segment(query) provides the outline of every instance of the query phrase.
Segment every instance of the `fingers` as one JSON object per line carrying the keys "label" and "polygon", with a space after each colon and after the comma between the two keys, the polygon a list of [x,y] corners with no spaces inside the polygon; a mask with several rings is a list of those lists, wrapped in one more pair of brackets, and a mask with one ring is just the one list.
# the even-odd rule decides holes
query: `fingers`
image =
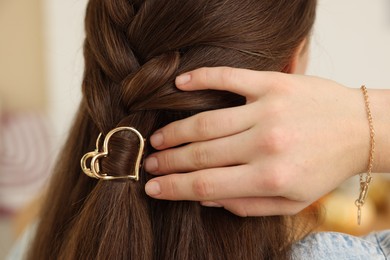
{"label": "fingers", "polygon": [[253,117],[253,113],[248,112],[252,107],[248,107],[240,106],[238,107],[222,109],[215,111],[210,111],[201,113],[188,118],[171,123],[157,131],[151,138],[150,140],[153,147],[160,150],[186,143],[213,139],[235,134],[246,130],[252,126]]}
{"label": "fingers", "polygon": [[210,68],[200,68],[179,76],[176,80],[177,87],[183,90],[200,90],[207,89],[222,90],[232,92],[244,96],[249,100],[255,100],[269,89],[275,86],[278,81],[282,78],[283,73],[271,72],[263,72],[244,69],[225,67],[214,67]]}
{"label": "fingers", "polygon": [[[173,200],[190,200],[197,201],[223,199],[231,197],[234,193],[234,197],[244,192],[246,193],[247,189],[243,189],[242,184],[240,186],[240,180],[243,180],[245,170],[246,166],[233,166],[235,167],[216,168],[183,174],[172,174],[161,177],[154,178],[145,185],[145,190],[148,195],[158,199]],[[152,189],[157,187],[157,184],[159,186],[157,191]]]}
{"label": "fingers", "polygon": [[222,200],[201,202],[202,206],[219,207],[223,207],[234,214],[242,217],[259,216],[291,215],[295,215],[309,205],[309,202],[303,202],[290,200],[286,198],[282,197],[261,197],[257,198],[243,198]]}
{"label": "fingers", "polygon": [[248,148],[253,141],[249,132],[244,132],[231,136],[212,140],[205,142],[201,142],[193,143],[177,148],[170,149],[150,155],[145,161],[145,167],[146,171],[152,174],[162,174],[182,172],[188,172],[197,170],[217,167],[238,165],[248,163],[253,156],[253,150]]}
{"label": "fingers", "polygon": [[211,140],[192,143],[176,148],[168,149],[151,154],[145,161],[144,166],[147,172],[158,175],[172,173],[187,172],[218,167],[232,166],[244,164],[254,164],[269,165],[268,168],[273,167],[272,161],[277,161],[273,164],[281,164],[282,158],[278,157],[291,150],[297,142],[297,137],[292,134],[290,130],[274,127],[269,123],[262,125],[253,127],[243,132],[233,135],[221,138]]}
{"label": "fingers", "polygon": [[215,168],[182,174],[172,174],[152,179],[146,185],[145,190],[148,195],[157,199],[174,200],[189,200],[196,201],[217,200],[231,198],[256,197],[261,196],[278,196],[283,193],[281,188],[285,186],[285,180],[267,172],[259,172],[249,165],[243,165],[220,168]]}

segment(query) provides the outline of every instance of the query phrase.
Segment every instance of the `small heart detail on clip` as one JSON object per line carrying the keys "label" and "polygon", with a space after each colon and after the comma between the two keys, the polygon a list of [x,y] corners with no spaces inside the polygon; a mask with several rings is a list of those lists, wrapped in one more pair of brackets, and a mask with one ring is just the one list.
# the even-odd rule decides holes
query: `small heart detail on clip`
{"label": "small heart detail on clip", "polygon": [[[119,180],[128,179],[138,181],[139,179],[139,170],[141,166],[141,162],[144,150],[145,143],[144,145],[145,140],[138,130],[132,127],[119,127],[110,131],[106,136],[103,142],[102,150],[103,151],[99,152],[99,145],[102,134],[99,135],[96,142],[96,148],[94,151],[86,153],[81,160],[81,168],[86,175],[93,178],[105,180]],[[107,157],[109,154],[109,142],[111,137],[116,133],[121,131],[129,131],[133,133],[138,136],[139,142],[139,149],[134,168],[134,173],[129,175],[121,176],[114,176],[108,175],[100,171],[100,166],[99,159]],[[90,167],[87,166],[87,162],[90,158]]]}

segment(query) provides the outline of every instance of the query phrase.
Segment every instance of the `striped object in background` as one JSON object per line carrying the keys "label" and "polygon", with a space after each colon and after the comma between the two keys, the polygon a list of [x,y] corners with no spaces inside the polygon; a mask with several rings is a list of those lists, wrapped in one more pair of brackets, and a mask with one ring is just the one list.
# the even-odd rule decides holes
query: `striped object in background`
{"label": "striped object in background", "polygon": [[27,112],[15,112],[13,113],[5,113],[1,116],[0,125],[0,214],[12,214],[20,209],[42,190],[45,183],[49,175],[51,163],[53,158],[52,154],[51,137],[49,134],[49,125],[46,116],[41,113]]}

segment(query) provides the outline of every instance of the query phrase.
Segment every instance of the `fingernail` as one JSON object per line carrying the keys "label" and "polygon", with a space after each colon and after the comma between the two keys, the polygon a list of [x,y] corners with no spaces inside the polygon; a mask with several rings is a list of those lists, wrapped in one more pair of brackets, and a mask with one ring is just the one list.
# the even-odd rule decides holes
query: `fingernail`
{"label": "fingernail", "polygon": [[187,83],[190,82],[191,78],[191,75],[189,74],[185,74],[178,76],[176,79],[176,85],[182,85]]}
{"label": "fingernail", "polygon": [[209,201],[205,201],[201,202],[202,207],[203,206],[210,207],[223,207],[222,205],[215,202]]}
{"label": "fingernail", "polygon": [[154,147],[158,147],[162,145],[164,141],[164,138],[162,133],[156,132],[158,133],[153,134],[150,138],[151,145]]}
{"label": "fingernail", "polygon": [[150,196],[156,196],[160,194],[161,194],[161,189],[159,183],[155,181],[151,181],[147,183],[145,187],[145,192]]}
{"label": "fingernail", "polygon": [[145,168],[147,172],[154,172],[158,170],[158,162],[157,158],[153,157],[148,157],[145,161]]}

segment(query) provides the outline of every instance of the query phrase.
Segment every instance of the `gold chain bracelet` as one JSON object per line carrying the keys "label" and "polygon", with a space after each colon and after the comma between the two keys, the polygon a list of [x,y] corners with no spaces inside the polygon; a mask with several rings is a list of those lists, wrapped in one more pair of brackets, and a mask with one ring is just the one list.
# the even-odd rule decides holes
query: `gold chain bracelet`
{"label": "gold chain bracelet", "polygon": [[367,89],[363,84],[361,87],[364,97],[367,116],[368,118],[370,134],[370,151],[367,172],[365,178],[363,173],[359,173],[360,181],[360,191],[359,198],[355,201],[355,205],[356,205],[358,209],[357,214],[357,222],[359,226],[361,223],[361,207],[365,204],[368,193],[369,185],[372,181],[372,171],[374,159],[375,147],[375,133],[373,125],[372,115],[371,113],[369,99]]}

